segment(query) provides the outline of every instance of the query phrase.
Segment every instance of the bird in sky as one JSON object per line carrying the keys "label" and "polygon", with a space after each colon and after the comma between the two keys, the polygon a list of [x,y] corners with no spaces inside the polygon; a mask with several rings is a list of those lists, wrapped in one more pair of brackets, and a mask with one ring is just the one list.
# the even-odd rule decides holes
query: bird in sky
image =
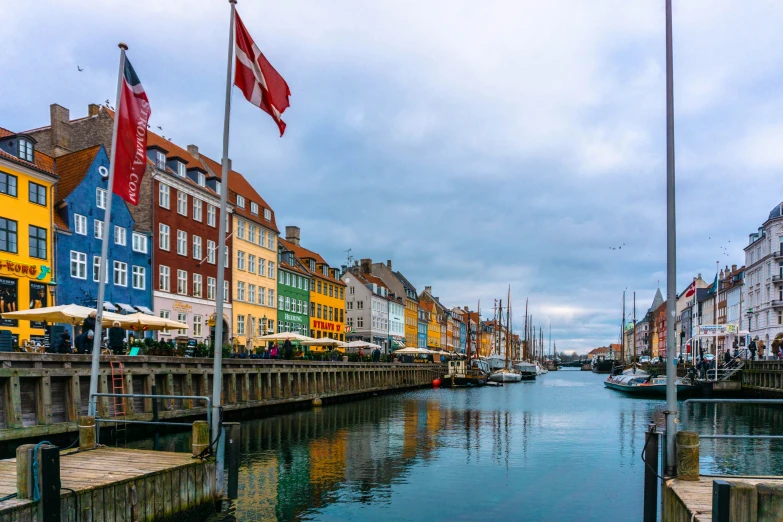
{"label": "bird in sky", "polygon": [[77,64],[77,69],[80,73],[81,72],[84,70],[79,66]]}
{"label": "bird in sky", "polygon": [[157,126],[158,129],[162,131],[162,126]]}

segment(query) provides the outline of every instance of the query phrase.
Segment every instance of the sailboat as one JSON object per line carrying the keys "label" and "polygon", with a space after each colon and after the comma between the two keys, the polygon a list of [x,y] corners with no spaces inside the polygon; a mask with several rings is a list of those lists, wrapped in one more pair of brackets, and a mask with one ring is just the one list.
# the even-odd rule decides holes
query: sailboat
{"label": "sailboat", "polygon": [[[506,311],[506,324],[504,342],[504,347],[505,363],[503,367],[495,371],[490,375],[489,379],[494,382],[520,382],[522,379],[521,373],[511,365],[511,342],[512,336],[510,294],[510,285],[509,285],[507,306]],[[499,324],[499,332],[503,333],[503,313],[501,300],[501,305],[496,315],[499,320],[496,324]],[[500,340],[496,335],[496,343],[500,346]]]}
{"label": "sailboat", "polygon": [[536,364],[530,361],[530,345],[528,315],[528,301],[526,298],[525,322],[524,326],[523,347],[523,352],[519,358],[513,362],[513,367],[519,371],[522,380],[534,380],[539,373]]}
{"label": "sailboat", "polygon": [[[453,359],[448,362],[447,367],[447,373],[443,375],[441,387],[463,387],[482,386],[487,384],[489,373],[489,368],[486,362],[478,357],[478,348],[474,354],[471,350],[471,339],[472,341],[470,312],[468,310],[466,355],[466,359]],[[480,313],[480,301],[479,308],[477,331],[479,336],[478,340],[480,344],[480,330],[481,326]]]}

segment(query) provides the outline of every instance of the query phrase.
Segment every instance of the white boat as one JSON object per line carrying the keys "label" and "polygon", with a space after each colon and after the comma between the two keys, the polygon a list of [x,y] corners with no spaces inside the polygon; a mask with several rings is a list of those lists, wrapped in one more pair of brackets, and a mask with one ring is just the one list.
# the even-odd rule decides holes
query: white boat
{"label": "white boat", "polygon": [[497,370],[490,374],[489,380],[493,382],[519,382],[522,380],[522,376],[519,372],[514,370],[501,369]]}
{"label": "white boat", "polygon": [[537,366],[533,363],[525,361],[517,361],[513,363],[513,368],[519,371],[521,375],[523,380],[531,380],[535,379],[538,374]]}

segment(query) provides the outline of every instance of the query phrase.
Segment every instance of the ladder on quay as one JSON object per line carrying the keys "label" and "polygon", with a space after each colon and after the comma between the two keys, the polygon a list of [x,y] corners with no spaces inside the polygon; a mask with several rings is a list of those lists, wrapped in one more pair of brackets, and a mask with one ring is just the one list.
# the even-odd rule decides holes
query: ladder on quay
{"label": "ladder on quay", "polygon": [[[121,441],[124,448],[127,442],[127,425],[124,421],[126,420],[125,397],[112,397],[114,409],[114,419],[118,421],[122,420],[124,422],[118,422],[114,423],[115,433],[115,446],[119,446]],[[112,391],[113,394],[125,394],[124,381],[124,369],[121,361],[110,360]]]}

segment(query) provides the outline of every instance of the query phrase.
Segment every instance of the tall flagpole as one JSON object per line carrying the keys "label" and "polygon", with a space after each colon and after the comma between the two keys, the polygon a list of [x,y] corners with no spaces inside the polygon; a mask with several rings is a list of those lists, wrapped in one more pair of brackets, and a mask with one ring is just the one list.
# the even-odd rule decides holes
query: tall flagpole
{"label": "tall flagpole", "polygon": [[674,475],[676,468],[675,441],[678,411],[675,380],[676,376],[676,357],[673,356],[675,343],[674,330],[676,319],[676,226],[675,181],[674,130],[672,17],[672,0],[665,0],[666,28],[666,97],[667,201],[667,298],[666,311],[667,315],[666,338],[667,383],[666,388],[667,407],[666,418],[666,456],[665,477]]}
{"label": "tall flagpole", "polygon": [[[230,110],[233,64],[235,24],[235,10],[236,0],[229,0],[231,7],[230,30],[228,48],[224,119],[222,167],[218,237],[217,273],[216,282],[217,286],[215,328],[213,376],[212,422],[211,435],[213,442],[218,440],[221,427],[221,422],[222,356],[224,291],[226,251],[227,205],[229,166],[229,144]],[[218,496],[223,494],[223,461],[219,458],[216,464],[216,475],[217,479],[216,488]]]}
{"label": "tall flagpole", "polygon": [[103,229],[103,233],[99,273],[99,283],[96,318],[93,343],[90,382],[90,398],[88,410],[88,415],[95,416],[97,411],[96,405],[97,401],[95,395],[98,391],[98,382],[99,378],[103,312],[105,293],[105,284],[108,272],[108,248],[111,232],[110,228],[116,153],[117,148],[116,144],[118,132],[118,127],[120,116],[122,87],[124,80],[125,53],[128,48],[126,44],[120,42],[118,46],[121,50],[116,93],[116,110],[113,124],[111,153]]}

